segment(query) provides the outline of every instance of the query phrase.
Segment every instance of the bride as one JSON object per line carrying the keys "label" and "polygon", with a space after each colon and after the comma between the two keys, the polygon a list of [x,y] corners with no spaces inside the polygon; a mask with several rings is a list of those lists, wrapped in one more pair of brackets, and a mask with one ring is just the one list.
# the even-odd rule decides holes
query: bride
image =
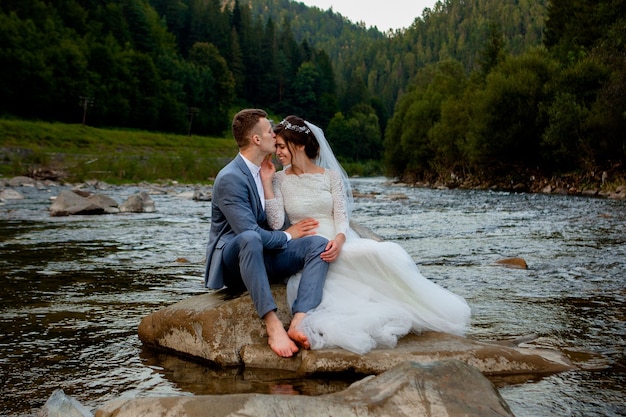
{"label": "bride", "polygon": [[[296,116],[289,116],[275,127],[276,139],[276,155],[284,169],[278,172],[269,158],[261,165],[261,174],[266,200],[266,213],[270,226],[277,230],[311,216],[320,222],[316,233],[330,239],[322,258],[331,263],[326,280],[321,304],[309,312],[298,328],[306,334],[311,349],[339,347],[362,355],[377,347],[394,348],[398,339],[411,331],[417,333],[427,330],[463,335],[470,323],[470,308],[463,298],[432,282],[422,276],[409,254],[399,244],[360,238],[349,226],[349,218],[353,202],[351,188],[348,178],[336,159],[320,128]],[[297,273],[287,284],[288,303],[292,305],[300,281]]]}

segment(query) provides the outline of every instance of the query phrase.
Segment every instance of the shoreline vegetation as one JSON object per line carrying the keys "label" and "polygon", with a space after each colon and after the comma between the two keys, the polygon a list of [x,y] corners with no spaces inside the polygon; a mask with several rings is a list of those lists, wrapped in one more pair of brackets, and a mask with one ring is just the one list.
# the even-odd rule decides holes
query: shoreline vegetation
{"label": "shoreline vegetation", "polygon": [[221,167],[237,153],[237,146],[233,139],[225,138],[174,134],[115,128],[98,128],[77,124],[6,119],[0,119],[0,176],[26,176],[34,178],[70,182],[80,182],[95,180],[115,184],[122,184],[169,179],[184,183],[210,183]]}
{"label": "shoreline vegetation", "polygon": [[[189,184],[211,184],[215,175],[238,151],[232,138],[149,132],[136,130],[96,128],[84,125],[8,119],[0,119],[0,177],[26,176],[39,180],[52,180],[62,182],[82,182],[94,180],[115,184],[174,181]],[[427,179],[405,178],[393,181],[409,186],[432,188],[488,189],[503,191],[594,196],[626,200],[626,173],[620,165],[609,169],[567,173],[549,178],[529,169],[521,168],[516,174],[490,177],[473,174],[434,174]],[[369,161],[362,163],[351,163],[343,165],[350,176],[372,176],[383,175],[382,169],[372,169],[372,165],[383,166],[379,163]]]}

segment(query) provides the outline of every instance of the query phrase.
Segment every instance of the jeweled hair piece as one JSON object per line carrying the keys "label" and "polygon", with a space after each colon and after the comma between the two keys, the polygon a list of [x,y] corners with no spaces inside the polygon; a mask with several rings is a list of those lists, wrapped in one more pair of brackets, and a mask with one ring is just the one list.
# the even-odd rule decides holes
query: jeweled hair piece
{"label": "jeweled hair piece", "polygon": [[285,119],[278,123],[284,127],[284,129],[285,129],[294,131],[300,133],[310,134],[311,130],[306,126],[300,126],[292,124],[288,121]]}

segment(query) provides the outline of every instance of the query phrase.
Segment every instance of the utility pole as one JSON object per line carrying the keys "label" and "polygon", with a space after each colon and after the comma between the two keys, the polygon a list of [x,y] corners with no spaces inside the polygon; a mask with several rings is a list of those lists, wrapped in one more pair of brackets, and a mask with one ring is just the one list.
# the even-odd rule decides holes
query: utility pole
{"label": "utility pole", "polygon": [[188,136],[191,137],[191,130],[193,119],[195,115],[199,114],[200,109],[196,107],[188,107],[187,114],[189,117],[189,123]]}
{"label": "utility pole", "polygon": [[84,96],[80,96],[80,100],[79,105],[83,107],[83,117],[82,124],[85,125],[86,121],[87,108],[89,107],[93,107],[94,103],[94,98],[92,97]]}

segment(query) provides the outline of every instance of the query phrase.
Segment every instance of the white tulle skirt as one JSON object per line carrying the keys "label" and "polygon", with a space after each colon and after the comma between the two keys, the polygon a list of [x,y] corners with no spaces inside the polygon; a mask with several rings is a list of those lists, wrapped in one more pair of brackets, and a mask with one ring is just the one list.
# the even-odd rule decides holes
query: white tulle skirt
{"label": "white tulle skirt", "polygon": [[[324,288],[323,299],[319,306],[309,312],[298,328],[308,336],[312,349],[339,347],[362,355],[377,347],[391,348],[395,346],[398,339],[411,331],[418,333],[429,330],[461,335],[466,331],[469,325],[471,312],[469,306],[463,298],[434,283],[423,277],[412,259],[402,247],[392,242],[380,242],[368,239],[350,238],[344,244],[340,257],[330,266]],[[287,289],[288,304],[293,306],[301,274],[296,274],[288,280]]]}

